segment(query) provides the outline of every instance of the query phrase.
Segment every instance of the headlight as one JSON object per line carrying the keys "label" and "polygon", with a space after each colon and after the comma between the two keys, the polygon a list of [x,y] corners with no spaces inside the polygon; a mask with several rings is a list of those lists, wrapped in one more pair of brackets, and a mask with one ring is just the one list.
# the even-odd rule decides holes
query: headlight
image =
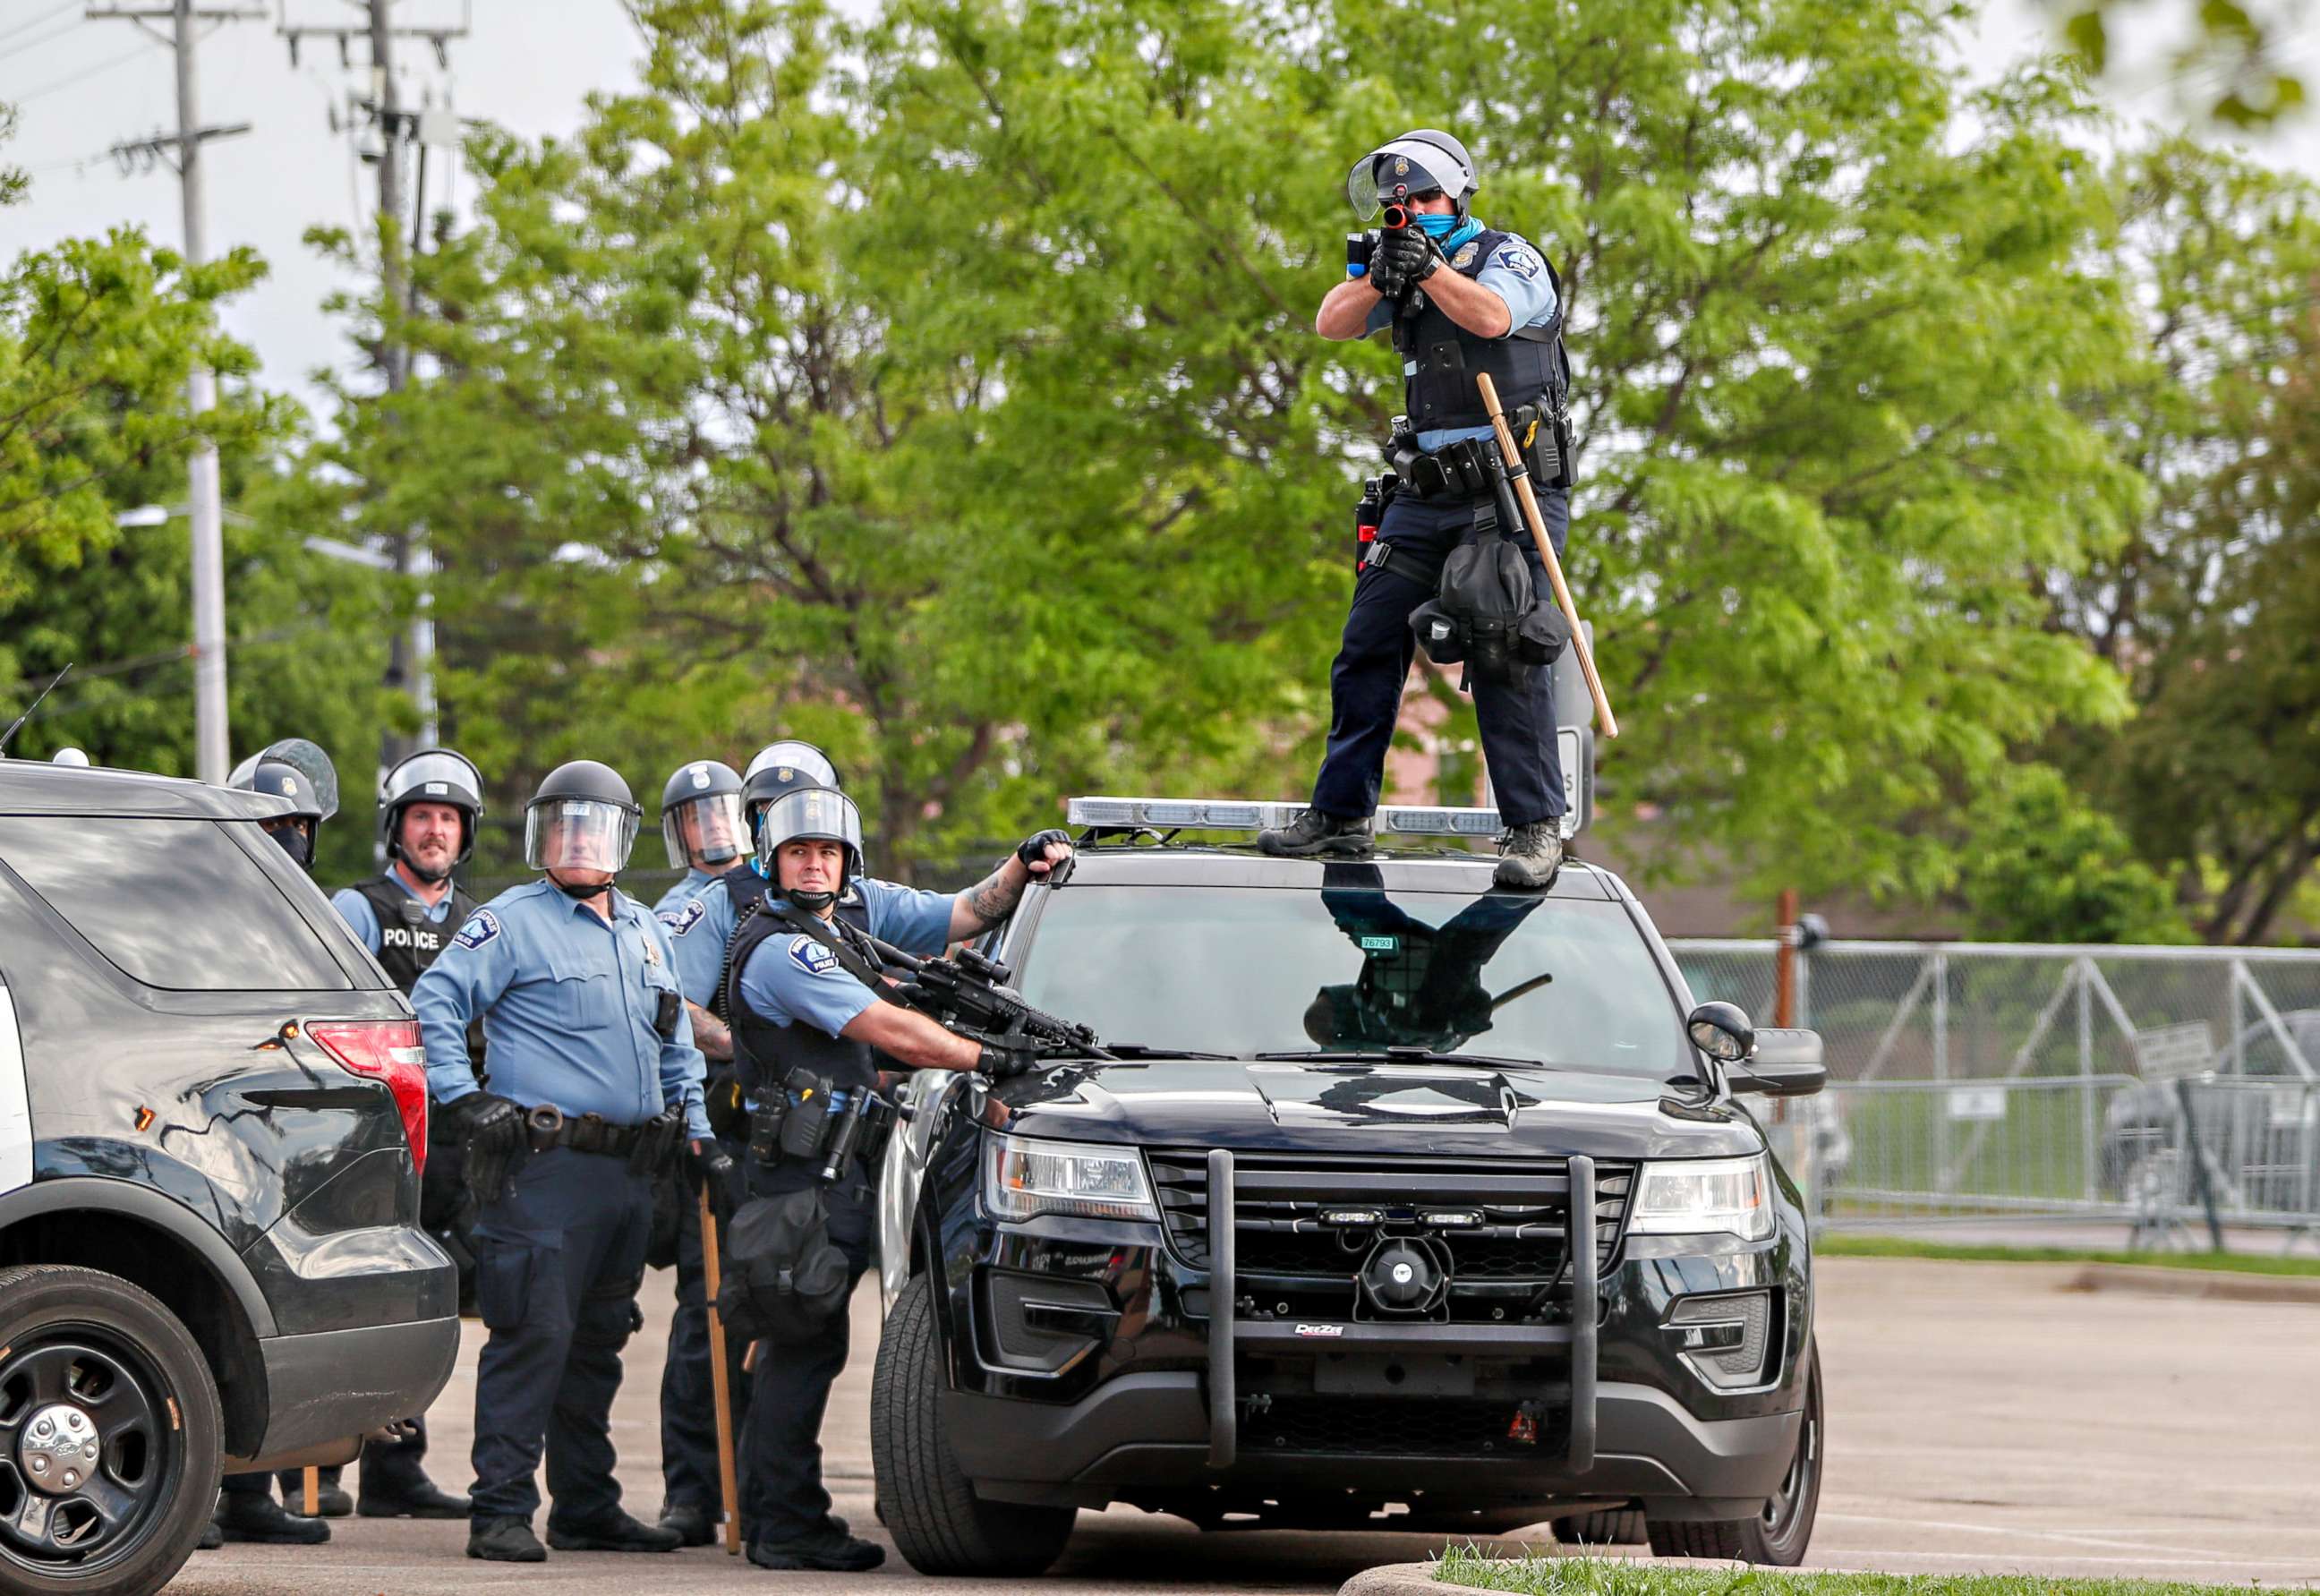
{"label": "headlight", "polygon": [[1627,1229],[1630,1235],[1731,1233],[1751,1242],[1770,1238],[1777,1227],[1768,1156],[1760,1155],[1743,1158],[1652,1162],[1644,1165]]}
{"label": "headlight", "polygon": [[1155,1221],[1159,1220],[1140,1154],[1132,1148],[1121,1149],[992,1133],[986,1149],[984,1198],[991,1213],[1002,1220],[1024,1220],[1046,1214]]}

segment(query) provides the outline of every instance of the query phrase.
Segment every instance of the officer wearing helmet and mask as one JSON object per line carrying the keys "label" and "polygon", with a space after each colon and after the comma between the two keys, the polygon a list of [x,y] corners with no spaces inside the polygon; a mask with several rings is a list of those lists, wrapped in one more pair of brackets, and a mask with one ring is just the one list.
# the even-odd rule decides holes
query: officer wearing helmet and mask
{"label": "officer wearing helmet and mask", "polygon": [[[702,1105],[702,1065],[676,984],[666,928],[615,884],[633,845],[641,811],[616,771],[585,759],[551,771],[526,807],[525,855],[540,879],[503,893],[472,913],[413,989],[431,1091],[467,1141],[466,1171],[477,1201],[477,1307],[490,1334],[477,1366],[468,1556],[494,1561],[539,1562],[547,1556],[530,1523],[540,1500],[534,1476],[545,1448],[551,1498],[546,1540],[556,1550],[673,1551],[681,1537],[622,1512],[608,1425],[626,1341],[641,1322],[636,1305],[651,1224],[650,1182],[689,1149],[706,1178],[729,1179],[732,1165],[711,1136]],[[468,1025],[480,1017],[490,1059],[491,1090],[476,1087],[468,1051]]]}
{"label": "officer wearing helmet and mask", "polygon": [[[875,1086],[882,1061],[904,1067],[1010,1072],[1017,1062],[946,1029],[923,1014],[882,1001],[862,929],[909,952],[930,956],[983,934],[1011,915],[1028,886],[1069,861],[1073,850],[1061,830],[1028,838],[989,878],[955,895],[922,892],[862,876],[861,822],[853,800],[832,788],[805,787],[775,797],[759,820],[756,861],[766,891],[766,906],[735,936],[728,1001],[735,1021],[738,1077],[753,1110],[795,1112],[811,1092],[821,1092],[832,1116]],[[832,1516],[821,1477],[819,1437],[831,1386],[847,1359],[849,1335],[844,1301],[807,1337],[762,1347],[741,1443],[742,1511],[752,1564],[776,1570],[864,1571],[883,1563],[883,1547],[851,1537],[844,1521]],[[845,1256],[850,1288],[867,1266],[875,1228],[869,1173],[860,1162],[822,1192],[828,1241]],[[775,1152],[745,1162],[751,1198],[775,1198],[812,1189],[821,1181],[821,1159]],[[849,894],[861,902],[860,926],[838,908]]]}
{"label": "officer wearing helmet and mask", "polygon": [[[677,1297],[668,1338],[661,1391],[661,1444],[665,1501],[658,1523],[678,1533],[688,1546],[711,1542],[720,1513],[720,1486],[707,1304],[703,1238],[697,1204],[686,1200],[676,1206],[674,1242]],[[687,873],[654,906],[664,925],[691,932],[702,916],[684,912],[710,890],[726,897],[720,877],[744,860],[743,775],[715,760],[696,760],[679,766],[665,784],[660,821],[670,865]],[[731,1083],[730,1030],[685,991],[696,1042],[708,1060],[707,1094],[710,1104],[739,1105]],[[748,1386],[739,1366],[745,1347],[729,1343],[730,1386],[737,1415],[746,1410]],[[728,1156],[739,1157],[747,1139],[721,1136]],[[735,1192],[711,1193],[720,1210],[729,1210]],[[696,984],[700,999],[707,996],[707,978]],[[703,932],[694,946],[706,948],[711,932]]]}
{"label": "officer wearing helmet and mask", "polygon": [[[1416,646],[1409,618],[1434,596],[1445,560],[1469,536],[1507,535],[1518,544],[1538,594],[1551,587],[1526,528],[1500,526],[1497,491],[1491,484],[1498,446],[1474,379],[1490,374],[1514,431],[1555,549],[1561,555],[1569,520],[1567,393],[1571,376],[1562,340],[1564,313],[1556,277],[1541,250],[1518,234],[1488,226],[1470,211],[1479,176],[1463,144],[1445,132],[1419,128],[1385,143],[1355,163],[1347,195],[1364,222],[1391,204],[1408,215],[1408,226],[1386,229],[1321,303],[1315,323],[1321,337],[1340,340],[1388,331],[1404,367],[1404,415],[1387,452],[1400,481],[1365,555],[1331,676],[1332,721],[1310,807],[1292,825],[1262,833],[1259,848],[1279,857],[1367,853],[1384,763]],[[1502,886],[1545,887],[1560,866],[1564,792],[1555,740],[1550,664],[1517,664],[1503,676],[1475,673],[1474,701],[1487,767],[1508,835],[1495,876]]]}
{"label": "officer wearing helmet and mask", "polygon": [[[389,862],[385,872],[343,887],[332,897],[332,905],[406,995],[449,943],[452,933],[478,906],[454,881],[454,872],[471,857],[483,806],[481,777],[471,762],[454,751],[430,748],[408,756],[388,769],[381,784],[379,827]],[[407,1435],[394,1440],[367,1439],[361,1456],[356,1511],[362,1516],[449,1519],[467,1517],[467,1501],[437,1488],[423,1472],[427,1438],[423,1414],[410,1419]],[[459,1188],[459,1147],[449,1138],[449,1120],[440,1113],[430,1117],[430,1153],[421,1194],[421,1223],[463,1262],[464,1283],[472,1288],[472,1210]],[[471,1054],[480,1054],[480,1034],[470,1032]]]}

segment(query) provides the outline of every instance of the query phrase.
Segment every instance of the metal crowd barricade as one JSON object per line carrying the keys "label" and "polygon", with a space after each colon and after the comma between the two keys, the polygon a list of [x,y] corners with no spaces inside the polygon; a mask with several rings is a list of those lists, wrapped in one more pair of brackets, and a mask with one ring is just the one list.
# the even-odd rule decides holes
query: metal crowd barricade
{"label": "metal crowd barricade", "polygon": [[[2320,950],[1833,941],[1799,957],[1798,1020],[1823,1033],[1831,1089],[1796,1105],[1775,1132],[1824,1225],[1857,1228],[1944,1219],[2027,1227],[2040,1220],[2114,1220],[2132,1246],[2204,1245],[2226,1230],[2268,1230],[2292,1246],[2320,1241]],[[1776,943],[1770,939],[1676,939],[1670,943],[1696,1000],[1727,999],[1770,1023]]]}

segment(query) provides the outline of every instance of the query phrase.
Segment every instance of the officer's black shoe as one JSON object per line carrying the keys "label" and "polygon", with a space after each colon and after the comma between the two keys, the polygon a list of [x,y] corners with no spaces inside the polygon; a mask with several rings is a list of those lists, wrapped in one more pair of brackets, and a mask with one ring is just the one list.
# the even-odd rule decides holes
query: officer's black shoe
{"label": "officer's black shoe", "polygon": [[886,1552],[879,1545],[852,1537],[847,1531],[843,1520],[826,1517],[821,1528],[805,1539],[784,1542],[751,1541],[747,1549],[748,1559],[757,1566],[777,1571],[866,1572],[883,1565]]}
{"label": "officer's black shoe", "polygon": [[710,1545],[715,1537],[718,1521],[716,1513],[705,1506],[689,1503],[665,1504],[658,1520],[661,1528],[677,1533],[682,1546],[689,1547]]}
{"label": "officer's black shoe", "polygon": [[204,1523],[196,1548],[201,1551],[219,1549],[223,1544],[223,1533],[215,1519],[212,1519]]}
{"label": "officer's black shoe", "polygon": [[269,1495],[230,1492],[224,1495],[215,1520],[225,1541],[259,1544],[316,1545],[331,1540],[331,1527],[320,1519],[289,1513]]}
{"label": "officer's black shoe", "polygon": [[1328,815],[1309,807],[1291,826],[1261,831],[1257,840],[1260,852],[1273,857],[1307,857],[1321,853],[1367,854],[1373,846],[1373,821],[1369,818],[1349,819]]}
{"label": "officer's black shoe", "polygon": [[1563,856],[1560,821],[1551,820],[1511,828],[1494,872],[1494,880],[1500,886],[1533,889],[1546,887],[1556,875]]}
{"label": "officer's black shoe", "polygon": [[658,1553],[675,1551],[683,1543],[681,1533],[667,1525],[648,1526],[615,1508],[612,1514],[579,1526],[560,1526],[551,1514],[548,1530],[548,1545],[557,1551],[588,1551]]}
{"label": "officer's black shoe", "polygon": [[[315,1516],[323,1519],[337,1519],[349,1516],[355,1511],[355,1502],[351,1494],[339,1485],[326,1482],[317,1484]],[[284,1487],[285,1510],[299,1517],[304,1517],[303,1484]]]}
{"label": "officer's black shoe", "polygon": [[401,1518],[447,1520],[469,1518],[471,1510],[468,1498],[445,1492],[422,1478],[414,1488],[363,1489],[355,1510],[364,1518]]}
{"label": "officer's black shoe", "polygon": [[547,1560],[547,1551],[536,1538],[527,1520],[512,1515],[473,1519],[466,1554],[469,1558],[512,1563],[539,1563]]}

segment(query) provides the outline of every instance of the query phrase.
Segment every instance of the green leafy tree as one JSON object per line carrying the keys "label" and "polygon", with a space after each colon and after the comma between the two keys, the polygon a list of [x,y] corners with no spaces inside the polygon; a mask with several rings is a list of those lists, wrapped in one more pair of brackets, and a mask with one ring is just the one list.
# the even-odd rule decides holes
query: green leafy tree
{"label": "green leafy tree", "polygon": [[2062,35],[2070,50],[2098,76],[2114,69],[2113,39],[2125,28],[2173,29],[2182,36],[2173,53],[2169,78],[2205,117],[2229,127],[2256,130],[2304,113],[2306,89],[2300,75],[2287,66],[2286,52],[2301,30],[2306,8],[2297,0],[2242,5],[2231,0],[2047,0],[2048,9],[2061,14]]}
{"label": "green leafy tree", "polygon": [[2191,939],[2167,879],[2139,857],[2119,825],[2084,801],[2060,773],[2046,766],[2016,766],[1970,814],[1973,843],[1961,867],[1955,897],[1979,936],[1989,939],[2070,943],[2181,942]]}

